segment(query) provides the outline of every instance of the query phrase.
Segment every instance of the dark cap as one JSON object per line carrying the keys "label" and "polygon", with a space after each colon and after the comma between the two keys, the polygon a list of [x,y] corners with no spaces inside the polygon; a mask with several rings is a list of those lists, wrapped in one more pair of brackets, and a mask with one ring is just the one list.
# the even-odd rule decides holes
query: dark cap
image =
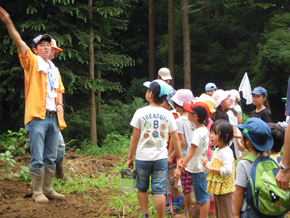
{"label": "dark cap", "polygon": [[33,39],[33,48],[34,48],[39,44],[42,39],[46,39],[48,42],[51,42],[51,36],[47,34],[43,34],[45,35],[39,35]]}
{"label": "dark cap", "polygon": [[184,102],[183,107],[185,111],[192,113],[197,114],[197,116],[201,119],[206,120],[210,115],[210,110],[208,105],[203,102],[199,102],[195,101],[197,102],[190,102],[192,103]]}

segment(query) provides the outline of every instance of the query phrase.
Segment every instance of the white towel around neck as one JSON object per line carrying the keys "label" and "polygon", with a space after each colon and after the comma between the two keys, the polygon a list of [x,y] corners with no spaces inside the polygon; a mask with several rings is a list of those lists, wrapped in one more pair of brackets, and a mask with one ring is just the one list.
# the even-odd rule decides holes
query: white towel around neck
{"label": "white towel around neck", "polygon": [[[52,61],[48,60],[49,64],[51,68],[52,77],[52,81],[56,80],[55,81],[53,87],[54,88],[56,89],[59,88],[59,83],[57,70],[55,66]],[[45,62],[43,58],[37,55],[36,56],[38,59],[38,70],[41,71],[46,74],[48,73],[47,67],[47,63]]]}

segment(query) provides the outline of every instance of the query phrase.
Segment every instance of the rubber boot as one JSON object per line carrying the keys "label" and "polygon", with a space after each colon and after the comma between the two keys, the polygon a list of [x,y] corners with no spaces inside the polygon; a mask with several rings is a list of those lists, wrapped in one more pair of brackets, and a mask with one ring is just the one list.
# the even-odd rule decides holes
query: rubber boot
{"label": "rubber boot", "polygon": [[31,177],[32,184],[33,190],[33,200],[37,203],[48,203],[49,201],[43,193],[42,191],[43,181],[44,181],[43,177]]}
{"label": "rubber boot", "polygon": [[209,214],[214,214],[215,212],[214,198],[213,194],[210,194],[210,205]]}
{"label": "rubber boot", "polygon": [[63,180],[64,178],[63,166],[63,162],[59,163],[56,163],[56,167],[55,176],[58,180],[59,179]]}
{"label": "rubber boot", "polygon": [[46,196],[51,198],[58,199],[62,200],[65,199],[65,196],[57,193],[53,188],[52,185],[52,183],[54,175],[55,174],[51,174],[45,173],[44,176],[43,189],[42,187],[43,192]]}
{"label": "rubber boot", "polygon": [[59,179],[63,180],[64,184],[68,183],[72,183],[74,181],[70,178],[65,176],[63,168],[63,162],[59,163],[57,163],[56,166],[55,176],[58,180]]}

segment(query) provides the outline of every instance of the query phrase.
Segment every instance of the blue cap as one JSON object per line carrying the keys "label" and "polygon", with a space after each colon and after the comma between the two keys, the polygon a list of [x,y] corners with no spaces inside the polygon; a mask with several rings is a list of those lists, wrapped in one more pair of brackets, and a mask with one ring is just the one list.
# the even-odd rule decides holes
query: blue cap
{"label": "blue cap", "polygon": [[256,87],[255,87],[252,92],[251,94],[253,94],[262,95],[262,94],[266,96],[267,98],[267,90],[264,88],[260,86]]}
{"label": "blue cap", "polygon": [[207,83],[205,87],[205,91],[207,91],[217,89],[217,86],[213,83]]}
{"label": "blue cap", "polygon": [[246,139],[250,140],[254,147],[260,151],[269,151],[273,146],[273,138],[271,134],[271,130],[267,124],[267,123],[260,119],[255,117],[253,117],[248,119],[245,123],[240,125],[236,125],[236,126],[241,132]]}
{"label": "blue cap", "polygon": [[164,95],[169,95],[169,89],[170,89],[168,84],[162,80],[158,79],[155,80],[151,82],[149,81],[143,83],[144,86],[150,89],[153,93],[153,94],[158,96],[161,97]]}

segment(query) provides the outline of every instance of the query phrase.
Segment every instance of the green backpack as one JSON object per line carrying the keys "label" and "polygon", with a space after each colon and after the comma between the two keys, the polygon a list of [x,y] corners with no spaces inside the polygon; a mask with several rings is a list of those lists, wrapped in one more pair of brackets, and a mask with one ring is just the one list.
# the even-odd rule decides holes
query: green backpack
{"label": "green backpack", "polygon": [[279,170],[279,166],[275,161],[275,157],[269,155],[266,157],[258,157],[254,155],[250,154],[240,159],[247,160],[253,162],[249,179],[247,186],[246,200],[249,205],[262,217],[278,217],[287,213],[290,209],[290,190],[285,191],[279,188],[276,182],[275,178]]}

